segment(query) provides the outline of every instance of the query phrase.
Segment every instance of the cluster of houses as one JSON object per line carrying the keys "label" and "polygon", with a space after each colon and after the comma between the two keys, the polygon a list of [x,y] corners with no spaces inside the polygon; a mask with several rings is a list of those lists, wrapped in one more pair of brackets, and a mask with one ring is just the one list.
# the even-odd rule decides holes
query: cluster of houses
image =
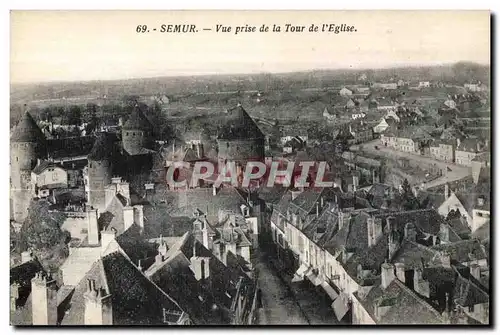
{"label": "cluster of houses", "polygon": [[[153,150],[152,124],[138,106],[119,128],[120,137],[113,130],[96,136],[83,136],[68,143],[46,138],[28,112],[15,128],[11,140],[11,193],[14,221],[21,224],[26,217],[30,201],[49,201],[52,210],[67,214],[62,228],[70,233],[69,254],[56,274],[48,272],[37,258],[35,250],[24,250],[20,264],[11,268],[10,283],[11,323],[17,325],[179,325],[228,324],[239,325],[255,323],[260,307],[258,277],[254,262],[262,236],[270,235],[283,271],[291,272],[293,282],[307,281],[330,296],[332,317],[356,324],[489,324],[489,177],[490,162],[486,147],[472,146],[466,138],[452,151],[457,164],[471,163],[473,175],[441,189],[412,190],[420,209],[404,210],[401,189],[381,183],[380,169],[370,169],[371,177],[361,179],[357,165],[370,165],[372,161],[356,161],[352,166],[337,157],[329,157],[327,171],[334,181],[332,188],[261,188],[256,191],[227,185],[216,187],[211,179],[178,191],[165,182],[165,176],[175,161],[225,163],[232,161],[243,167],[248,160],[265,160],[265,136],[242,106],[226,110],[227,123],[217,134],[217,147],[205,151],[201,141]],[[368,112],[351,121],[336,134],[351,143],[364,143],[375,138],[374,128],[378,126],[382,143],[403,151],[418,152],[426,133],[395,131],[393,125],[409,123],[419,116],[418,106],[391,103],[391,107],[368,98]],[[296,163],[311,158],[311,142],[306,135],[281,137],[286,159]],[[342,94],[353,103],[347,109],[361,113],[346,87]],[[459,148],[482,149],[473,156],[460,154]],[[383,114],[386,127],[380,119],[370,120],[370,110]],[[433,154],[440,157],[449,154],[444,146]]]}

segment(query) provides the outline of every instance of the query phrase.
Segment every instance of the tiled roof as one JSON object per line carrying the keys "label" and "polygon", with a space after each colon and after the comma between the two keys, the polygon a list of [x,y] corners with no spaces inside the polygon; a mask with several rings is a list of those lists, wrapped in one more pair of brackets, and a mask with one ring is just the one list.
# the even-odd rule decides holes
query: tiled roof
{"label": "tiled roof", "polygon": [[224,119],[226,123],[220,131],[219,130],[218,139],[230,140],[239,139],[263,139],[264,135],[257,125],[244,109],[240,105],[235,107],[227,110],[227,113]]}
{"label": "tiled roof", "polygon": [[38,174],[42,173],[45,169],[50,168],[56,167],[63,168],[60,164],[54,163],[47,161],[44,160],[33,169],[32,172],[38,175]]}
{"label": "tiled roof", "polygon": [[62,319],[62,325],[84,325],[85,305],[84,294],[87,289],[87,283],[89,279],[95,280],[96,288],[101,288],[110,295],[112,310],[113,325],[159,325],[164,324],[163,310],[175,311],[178,315],[171,315],[169,321],[176,322],[182,312],[181,308],[169,297],[147,278],[120,252],[114,252],[97,261],[83,279],[76,287],[67,310]]}
{"label": "tiled roof", "polygon": [[396,253],[391,261],[393,263],[403,263],[406,269],[410,269],[421,268],[423,265],[422,261],[427,264],[433,261],[438,254],[438,251],[415,242],[404,240],[401,246]]}
{"label": "tiled roof", "polygon": [[491,230],[490,222],[489,220],[472,233],[472,237],[482,241],[486,239],[490,238]]}
{"label": "tiled roof", "polygon": [[134,264],[138,264],[139,260],[143,261],[144,260],[153,257],[157,254],[157,248],[156,244],[151,243],[146,240],[144,235],[142,234],[141,229],[138,225],[134,223],[134,224],[121,234],[116,237],[115,239],[120,248],[126,255]]}
{"label": "tiled roof", "polygon": [[151,123],[144,114],[141,110],[139,106],[135,106],[131,114],[123,126],[123,129],[128,130],[144,130],[149,131],[153,128]]}
{"label": "tiled roof", "polygon": [[[445,320],[441,316],[436,310],[413,292],[397,279],[393,280],[385,290],[380,285],[380,278],[364,299],[359,300],[372,318],[377,321],[377,324],[444,324]],[[386,312],[378,318],[375,310],[376,306],[386,307],[390,306]]]}
{"label": "tiled roof", "polygon": [[479,240],[464,240],[456,242],[437,245],[432,247],[434,250],[441,251],[446,251],[450,253],[450,257],[452,261],[455,261],[460,263],[467,262],[471,260],[478,260],[485,259],[486,255],[482,248]]}
{"label": "tiled roof", "polygon": [[460,146],[459,144],[456,149],[458,151],[462,151],[475,153],[482,152],[478,150],[478,143],[480,143],[478,139],[471,138],[467,138],[460,142]]}
{"label": "tiled roof", "polygon": [[489,295],[480,288],[472,281],[463,277],[458,271],[458,275],[453,292],[453,298],[457,304],[463,307],[468,307],[480,304],[489,302]]}
{"label": "tiled roof", "polygon": [[284,225],[282,221],[283,220],[278,220],[278,215],[282,215],[286,217],[286,212],[290,203],[292,200],[292,193],[288,190],[283,196],[276,207],[273,210],[273,212],[271,218],[272,222],[278,225],[278,228],[284,231]]}
{"label": "tiled roof", "polygon": [[[89,154],[93,147],[96,139],[95,136],[88,136],[68,137],[48,140],[48,153],[50,157],[56,159],[66,157],[85,156]],[[114,141],[110,135],[110,142]]]}
{"label": "tiled roof", "polygon": [[92,149],[88,155],[88,160],[99,161],[110,159],[113,151],[112,148],[112,143],[110,137],[106,133],[102,133],[97,136]]}
{"label": "tiled roof", "polygon": [[[227,312],[231,307],[236,291],[236,286],[241,277],[243,281],[243,287],[246,291],[245,296],[249,297],[253,295],[254,286],[247,275],[243,272],[238,264],[230,261],[226,267],[222,262],[212,255],[212,253],[196,240],[192,234],[186,233],[182,239],[167,252],[167,258],[160,266],[156,265],[153,271],[146,271],[151,279],[170,295],[174,297],[190,316],[193,315],[194,322],[200,324],[227,324],[232,318]],[[196,251],[196,256],[203,257],[209,257],[209,276],[208,280],[195,281],[190,267],[190,260],[193,255],[193,246]],[[214,303],[217,307],[213,308]],[[199,299],[200,295],[203,300]]]}
{"label": "tiled roof", "polygon": [[13,142],[23,142],[40,143],[44,143],[46,139],[42,132],[34,120],[30,113],[26,111],[22,118],[14,128],[10,139],[12,143]]}

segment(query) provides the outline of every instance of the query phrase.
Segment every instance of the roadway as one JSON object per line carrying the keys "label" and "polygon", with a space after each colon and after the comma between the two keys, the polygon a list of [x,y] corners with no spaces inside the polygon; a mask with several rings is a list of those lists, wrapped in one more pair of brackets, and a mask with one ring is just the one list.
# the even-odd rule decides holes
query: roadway
{"label": "roadway", "polygon": [[[424,186],[425,189],[441,185],[446,183],[464,178],[470,174],[470,168],[447,162],[440,161],[429,157],[411,153],[398,151],[384,146],[379,139],[377,139],[372,141],[363,143],[360,145],[350,147],[354,151],[360,150],[376,156],[383,157],[395,160],[403,159],[403,158],[417,162],[424,162],[427,164],[437,166],[446,172],[440,177],[428,182]],[[376,145],[379,149],[374,149]],[[451,172],[447,169],[451,169]]]}

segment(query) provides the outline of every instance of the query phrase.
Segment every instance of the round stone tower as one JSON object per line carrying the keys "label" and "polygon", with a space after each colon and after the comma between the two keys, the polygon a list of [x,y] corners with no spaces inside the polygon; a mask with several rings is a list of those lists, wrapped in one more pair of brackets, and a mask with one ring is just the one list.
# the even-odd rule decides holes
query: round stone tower
{"label": "round stone tower", "polygon": [[18,222],[22,222],[26,218],[30,201],[34,194],[31,185],[31,171],[36,165],[38,160],[46,157],[47,148],[46,139],[42,132],[28,111],[26,111],[19,123],[15,126],[11,135],[10,143],[11,191],[11,196],[13,211],[13,219]]}
{"label": "round stone tower", "polygon": [[87,200],[87,204],[99,210],[101,214],[105,209],[105,187],[111,183],[113,163],[112,160],[112,154],[113,150],[111,141],[107,137],[105,133],[98,136],[91,151],[88,156],[87,176],[88,178],[87,186],[88,186],[87,192],[88,196]]}
{"label": "round stone tower", "polygon": [[123,149],[131,156],[142,154],[150,145],[152,136],[153,126],[140,109],[138,105],[136,105],[130,116],[123,126],[122,129],[122,139]]}
{"label": "round stone tower", "polygon": [[257,125],[242,107],[239,105],[234,108],[227,110],[226,123],[217,136],[218,152],[218,157],[219,167],[227,162],[232,161],[243,166],[249,161],[263,161],[265,156],[265,137]]}

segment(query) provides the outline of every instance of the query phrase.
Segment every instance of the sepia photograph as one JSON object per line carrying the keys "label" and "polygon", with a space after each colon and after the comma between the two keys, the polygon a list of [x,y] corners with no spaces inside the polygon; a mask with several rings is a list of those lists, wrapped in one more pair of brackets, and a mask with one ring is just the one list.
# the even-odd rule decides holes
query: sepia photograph
{"label": "sepia photograph", "polygon": [[11,10],[10,15],[10,150],[10,326],[239,326],[312,326],[351,327],[388,325],[490,327],[490,277],[491,146],[491,13],[487,10],[347,10],[272,10],[128,10]]}

